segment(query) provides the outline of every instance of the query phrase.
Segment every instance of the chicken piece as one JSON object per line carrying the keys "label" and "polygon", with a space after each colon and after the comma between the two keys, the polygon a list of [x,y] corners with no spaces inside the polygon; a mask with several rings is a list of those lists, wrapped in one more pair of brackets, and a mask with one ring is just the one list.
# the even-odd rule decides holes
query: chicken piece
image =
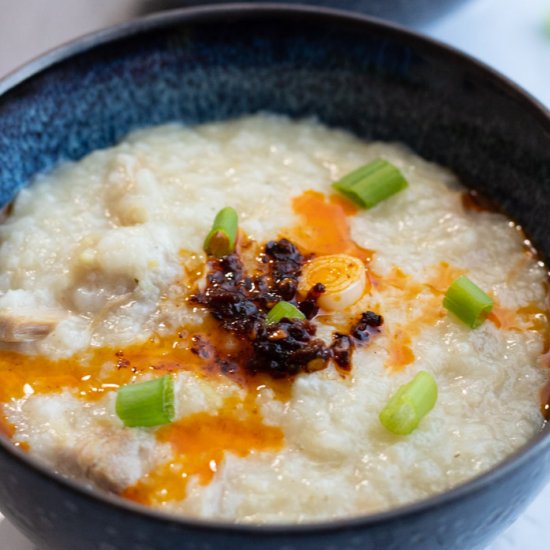
{"label": "chicken piece", "polygon": [[63,318],[61,314],[54,312],[35,313],[31,312],[26,313],[6,311],[0,311],[0,342],[11,343],[20,343],[36,341],[44,338],[54,330],[57,325]]}
{"label": "chicken piece", "polygon": [[58,459],[58,468],[68,474],[91,482],[96,486],[105,490],[118,494],[128,487],[134,484],[152,468],[157,462],[169,460],[170,452],[170,447],[156,444],[155,437],[146,432],[126,429],[116,430],[106,428],[78,442],[75,447],[63,450]]}

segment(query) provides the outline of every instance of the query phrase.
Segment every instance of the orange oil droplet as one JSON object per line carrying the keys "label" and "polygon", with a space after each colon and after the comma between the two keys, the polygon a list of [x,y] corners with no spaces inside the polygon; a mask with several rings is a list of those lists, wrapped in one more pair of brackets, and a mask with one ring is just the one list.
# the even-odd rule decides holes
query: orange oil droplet
{"label": "orange oil droplet", "polygon": [[[399,371],[415,361],[415,356],[412,350],[412,338],[419,335],[426,327],[433,326],[440,320],[445,317],[446,313],[442,305],[442,296],[453,281],[463,273],[461,269],[451,266],[444,261],[434,266],[433,272],[426,282],[419,282],[398,267],[394,267],[388,275],[384,276],[374,275],[376,287],[381,291],[392,287],[400,291],[399,302],[405,301],[411,304],[413,315],[407,323],[396,329],[391,338],[388,358],[386,362],[386,367]],[[423,292],[422,301],[416,298]]]}
{"label": "orange oil droplet", "polygon": [[352,216],[357,214],[360,209],[351,201],[345,197],[341,195],[336,194],[332,194],[329,198],[330,203],[340,206],[344,212],[348,216]]}
{"label": "orange oil droplet", "polygon": [[[222,351],[229,345],[233,345],[226,333],[222,333],[216,321],[208,315],[199,326],[181,327],[176,333],[163,336],[153,335],[145,340],[123,348],[104,347],[86,351],[64,359],[56,360],[9,351],[0,352],[0,403],[23,397],[26,385],[32,386],[35,394],[55,393],[65,389],[72,390],[83,399],[96,400],[123,385],[136,381],[145,374],[163,375],[180,371],[191,371],[205,378],[227,377],[245,388],[255,388],[260,384],[269,385],[279,399],[288,399],[292,382],[286,379],[274,380],[267,376],[249,374],[237,364],[236,369],[230,372],[225,371],[215,352]],[[235,355],[241,352],[246,355],[247,350],[233,347],[231,351]],[[205,344],[198,350],[196,346],[198,339]]]}
{"label": "orange oil droplet", "polygon": [[547,312],[534,304],[530,304],[526,306],[516,309],[506,308],[495,302],[488,318],[498,328],[502,330],[528,331],[531,330],[539,333],[545,338],[545,350],[548,345],[549,328]]}
{"label": "orange oil droplet", "polygon": [[463,269],[450,265],[446,262],[439,262],[435,267],[434,272],[427,284],[431,289],[431,290],[444,295],[453,282],[466,272]]}
{"label": "orange oil droplet", "polygon": [[240,457],[245,457],[253,451],[276,451],[281,449],[284,443],[283,433],[280,428],[264,424],[255,401],[254,395],[251,391],[243,402],[236,398],[228,398],[217,415],[203,412],[192,415],[159,429],[157,433],[157,441],[171,444],[175,456],[170,463],[162,465],[148,474],[135,485],[124,492],[123,496],[132,500],[149,505],[183,500],[186,496],[187,484],[191,476],[197,476],[200,484],[208,484],[221,466],[226,452],[230,452]]}
{"label": "orange oil droplet", "polygon": [[501,212],[502,210],[489,198],[475,190],[470,189],[463,192],[461,197],[462,201],[462,205],[465,211],[477,212]]}
{"label": "orange oil droplet", "polygon": [[544,417],[548,421],[550,421],[550,382],[548,382],[543,388],[541,392],[541,411]]}
{"label": "orange oil droplet", "polygon": [[303,252],[321,255],[336,254],[348,254],[356,257],[365,262],[369,262],[373,255],[373,251],[359,247],[351,238],[348,216],[356,213],[357,209],[348,201],[336,196],[329,199],[321,192],[309,190],[292,199],[292,209],[303,219],[300,223],[290,229],[288,236]]}
{"label": "orange oil droplet", "polygon": [[401,329],[397,329],[391,337],[390,342],[389,355],[385,366],[399,372],[406,366],[414,362],[415,356],[411,346],[412,346],[412,342],[410,334]]}
{"label": "orange oil droplet", "polygon": [[[227,336],[220,331],[216,321],[207,317],[200,327],[200,332],[192,332],[198,327],[184,327],[176,333],[161,337],[156,334],[144,341],[122,348],[101,348],[90,350],[67,359],[53,360],[40,356],[34,356],[11,352],[0,352],[0,403],[24,397],[26,384],[32,386],[35,394],[57,393],[66,388],[82,400],[91,401],[101,399],[108,391],[116,391],[120,386],[139,381],[144,374],[157,376],[182,371],[190,371],[202,378],[219,380],[226,377],[255,395],[259,386],[270,389],[275,399],[286,401],[291,397],[292,379],[273,379],[266,374],[251,375],[239,364],[230,372],[224,371],[224,364],[213,351],[222,349],[227,343]],[[0,413],[0,432],[11,438],[14,434],[14,429]],[[207,343],[205,349],[199,352],[193,349],[198,337]]]}
{"label": "orange oil droplet", "polygon": [[517,318],[517,311],[506,308],[494,303],[491,311],[487,317],[487,319],[493,323],[497,328],[504,330],[509,330],[517,328],[518,321]]}

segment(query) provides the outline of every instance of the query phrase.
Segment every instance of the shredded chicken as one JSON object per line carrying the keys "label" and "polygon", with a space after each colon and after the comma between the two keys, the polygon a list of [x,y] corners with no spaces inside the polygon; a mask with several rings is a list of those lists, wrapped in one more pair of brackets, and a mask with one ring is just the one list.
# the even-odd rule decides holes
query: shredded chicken
{"label": "shredded chicken", "polygon": [[104,430],[90,435],[77,443],[75,447],[66,449],[60,454],[58,468],[64,472],[91,482],[98,487],[117,494],[135,483],[153,467],[158,461],[166,461],[169,457],[169,453],[164,446],[156,446],[155,440],[150,435],[134,430],[128,430],[118,431],[106,428]]}
{"label": "shredded chicken", "polygon": [[0,342],[13,343],[20,343],[36,341],[44,338],[53,331],[62,318],[60,314],[54,312],[36,313],[17,313],[6,311],[0,311]]}

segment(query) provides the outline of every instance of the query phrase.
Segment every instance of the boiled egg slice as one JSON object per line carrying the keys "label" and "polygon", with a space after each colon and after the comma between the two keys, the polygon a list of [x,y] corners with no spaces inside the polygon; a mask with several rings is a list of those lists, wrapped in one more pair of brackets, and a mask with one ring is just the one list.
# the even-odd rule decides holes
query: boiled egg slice
{"label": "boiled egg slice", "polygon": [[355,257],[344,254],[318,256],[304,266],[298,289],[299,294],[303,296],[317,283],[324,284],[325,292],[320,296],[318,303],[323,309],[333,311],[340,311],[354,304],[364,293],[366,286],[366,279],[365,266],[362,261]]}

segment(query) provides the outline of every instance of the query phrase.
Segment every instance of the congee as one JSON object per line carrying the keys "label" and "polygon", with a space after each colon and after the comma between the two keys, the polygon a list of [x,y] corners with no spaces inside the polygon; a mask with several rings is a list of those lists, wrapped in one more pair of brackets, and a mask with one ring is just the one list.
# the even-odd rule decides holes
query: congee
{"label": "congee", "polygon": [[237,120],[190,127],[174,124],[134,132],[118,145],[65,164],[37,178],[15,198],[0,228],[0,375],[1,429],[17,446],[62,474],[137,502],[188,516],[257,523],[305,522],[382,511],[442,492],[489,469],[542,430],[547,412],[548,291],[547,271],[517,225],[462,186],[448,170],[423,160],[399,144],[369,143],[311,120],[296,121],[273,115],[257,115]]}

